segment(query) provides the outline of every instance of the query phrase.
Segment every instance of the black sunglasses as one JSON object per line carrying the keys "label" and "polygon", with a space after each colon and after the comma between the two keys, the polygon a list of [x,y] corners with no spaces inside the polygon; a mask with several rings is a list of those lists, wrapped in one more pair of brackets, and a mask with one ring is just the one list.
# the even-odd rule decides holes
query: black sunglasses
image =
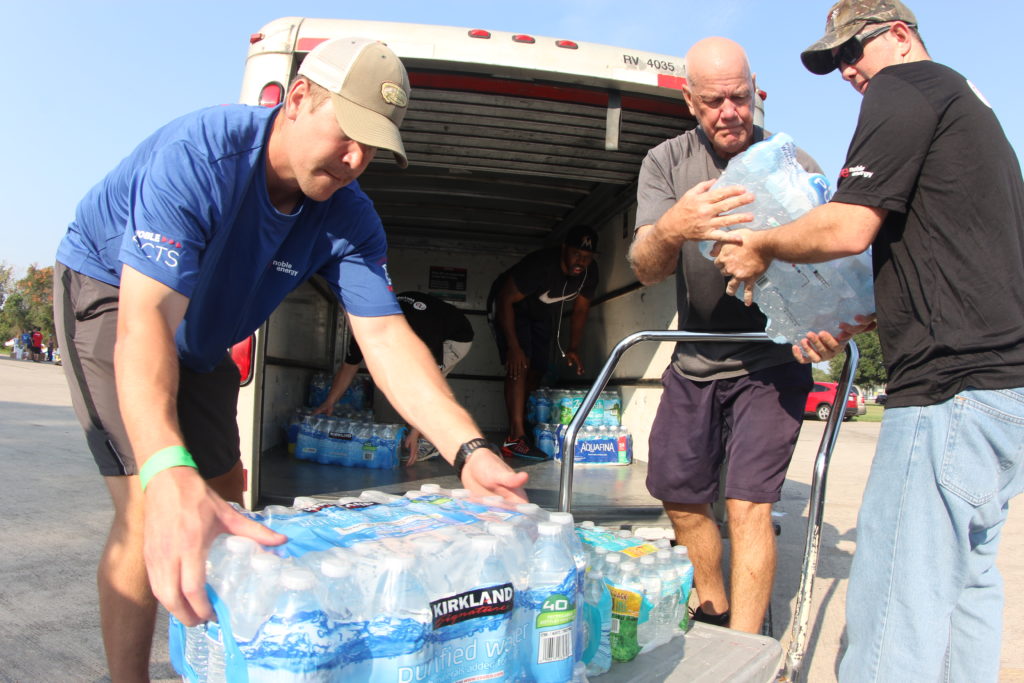
{"label": "black sunglasses", "polygon": [[[868,41],[885,33],[891,29],[893,25],[891,24],[876,29],[865,34],[852,37],[841,45],[838,49],[835,57],[837,66],[844,64],[851,65],[856,64],[863,56],[864,50],[863,45]],[[909,25],[912,29],[915,26]]]}

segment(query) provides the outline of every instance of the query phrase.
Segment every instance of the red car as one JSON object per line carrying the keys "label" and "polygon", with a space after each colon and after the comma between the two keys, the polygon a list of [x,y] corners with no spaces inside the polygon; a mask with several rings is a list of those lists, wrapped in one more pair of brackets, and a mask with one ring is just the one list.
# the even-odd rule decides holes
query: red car
{"label": "red car", "polygon": [[[829,382],[815,382],[813,387],[807,397],[805,408],[805,415],[812,415],[825,422],[830,416],[832,405],[836,396],[837,383]],[[848,420],[858,413],[858,400],[856,392],[851,390],[847,398],[844,416],[843,420]]]}

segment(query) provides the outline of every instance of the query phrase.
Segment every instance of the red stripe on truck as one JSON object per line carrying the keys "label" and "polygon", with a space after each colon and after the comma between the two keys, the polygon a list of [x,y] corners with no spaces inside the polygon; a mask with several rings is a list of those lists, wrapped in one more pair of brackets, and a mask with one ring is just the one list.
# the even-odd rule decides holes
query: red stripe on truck
{"label": "red stripe on truck", "polygon": [[327,40],[326,38],[300,38],[297,43],[296,47],[296,51],[309,51]]}
{"label": "red stripe on truck", "polygon": [[[608,92],[601,90],[593,90],[484,77],[435,73],[410,72],[409,76],[412,87],[480,92],[526,97],[606,107],[608,103]],[[622,108],[638,111],[675,116],[682,118],[693,118],[679,94],[679,102],[633,95],[622,95]]]}
{"label": "red stripe on truck", "polygon": [[686,81],[685,77],[662,74],[658,74],[658,86],[677,90],[681,90],[686,85]]}

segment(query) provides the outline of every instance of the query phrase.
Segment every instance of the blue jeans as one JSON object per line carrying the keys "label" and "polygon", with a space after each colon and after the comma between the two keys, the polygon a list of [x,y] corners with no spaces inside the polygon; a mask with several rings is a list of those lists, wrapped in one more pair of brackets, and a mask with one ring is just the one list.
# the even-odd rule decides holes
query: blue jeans
{"label": "blue jeans", "polygon": [[938,405],[887,409],[858,519],[856,551],[852,566],[846,604],[848,646],[840,666],[840,682],[997,681],[999,668],[1003,601],[1002,580],[995,564],[1000,535],[1008,510],[1008,501],[1024,488],[1024,390],[967,390]]}

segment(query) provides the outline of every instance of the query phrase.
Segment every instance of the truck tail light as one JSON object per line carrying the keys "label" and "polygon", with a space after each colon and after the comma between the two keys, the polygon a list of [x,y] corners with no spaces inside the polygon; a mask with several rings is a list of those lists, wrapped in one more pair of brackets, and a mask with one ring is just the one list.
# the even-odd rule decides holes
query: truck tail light
{"label": "truck tail light", "polygon": [[512,36],[512,40],[516,42],[523,43],[532,44],[536,42],[532,36],[524,34],[516,34]]}
{"label": "truck tail light", "polygon": [[281,103],[284,90],[282,85],[276,82],[270,82],[263,87],[260,93],[259,100],[259,106],[270,108],[274,107]]}
{"label": "truck tail light", "polygon": [[557,47],[568,49],[578,49],[578,44],[572,41],[566,40],[557,40],[555,43]]}
{"label": "truck tail light", "polygon": [[253,378],[252,374],[253,366],[253,353],[254,347],[252,334],[249,337],[231,347],[230,354],[233,361],[239,369],[240,379],[240,386],[244,386],[251,382]]}
{"label": "truck tail light", "polygon": [[473,29],[468,31],[468,36],[474,38],[487,39],[491,38],[491,33],[488,31],[480,29]]}

